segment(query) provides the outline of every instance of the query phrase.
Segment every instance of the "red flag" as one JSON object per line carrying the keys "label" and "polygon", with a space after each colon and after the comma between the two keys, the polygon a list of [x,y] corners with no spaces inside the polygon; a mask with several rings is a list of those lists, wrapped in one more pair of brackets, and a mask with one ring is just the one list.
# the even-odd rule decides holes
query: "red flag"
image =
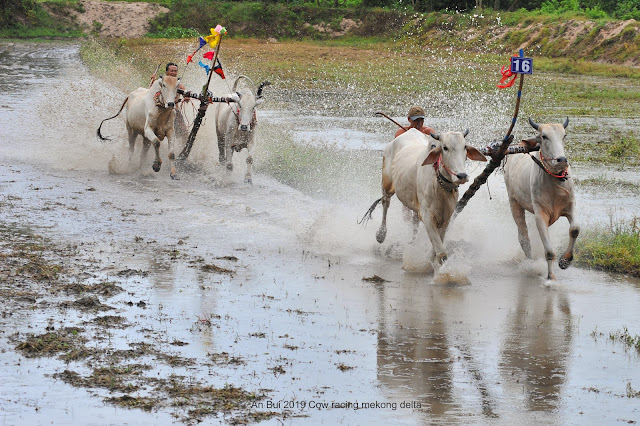
{"label": "red flag", "polygon": [[211,60],[213,60],[214,52],[212,51],[208,51],[210,52],[206,52],[203,56],[203,58]]}
{"label": "red flag", "polygon": [[[502,75],[500,82],[501,83],[496,86],[500,89],[511,87],[514,83],[517,77],[517,73],[512,73],[511,70],[510,66],[503,66],[500,71]],[[512,77],[513,77],[509,82],[508,79]]]}

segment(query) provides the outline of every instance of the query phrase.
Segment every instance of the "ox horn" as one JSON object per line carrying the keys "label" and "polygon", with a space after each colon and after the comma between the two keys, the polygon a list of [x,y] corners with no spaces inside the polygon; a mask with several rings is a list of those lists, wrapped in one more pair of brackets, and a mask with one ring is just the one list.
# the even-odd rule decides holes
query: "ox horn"
{"label": "ox horn", "polygon": [[466,129],[463,133],[463,137],[467,138],[466,137],[469,133],[469,129]]}
{"label": "ox horn", "polygon": [[564,123],[563,122],[563,127],[566,129],[569,123],[569,118],[567,115],[567,117]]}
{"label": "ox horn", "polygon": [[265,86],[271,85],[272,84],[268,81],[266,80],[261,83],[260,84],[257,90],[257,98],[261,98],[262,96],[262,91]]}
{"label": "ox horn", "polygon": [[248,77],[244,75],[239,75],[235,80],[233,84],[232,91],[232,92],[236,92],[239,81],[243,78],[247,80],[253,85],[253,81]]}
{"label": "ox horn", "polygon": [[529,118],[529,122],[532,127],[536,130],[538,130],[539,126],[539,125],[532,120],[530,116]]}
{"label": "ox horn", "polygon": [[440,140],[440,136],[439,134],[429,133],[431,137],[437,140]]}

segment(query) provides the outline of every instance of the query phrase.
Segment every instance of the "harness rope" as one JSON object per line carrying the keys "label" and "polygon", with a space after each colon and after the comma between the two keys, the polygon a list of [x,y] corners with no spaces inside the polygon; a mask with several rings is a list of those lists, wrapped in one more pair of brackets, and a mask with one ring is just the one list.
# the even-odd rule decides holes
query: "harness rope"
{"label": "harness rope", "polygon": [[[446,166],[442,160],[442,156],[440,155],[437,162],[434,163],[434,169],[437,173],[437,180],[441,188],[445,191],[449,193],[457,193],[458,189],[458,185],[444,177],[440,170],[440,165],[442,165],[447,172],[452,176],[456,175]],[[447,188],[446,185],[452,185],[452,187]]]}
{"label": "harness rope", "polygon": [[541,150],[540,153],[541,160],[538,159],[534,156],[530,154],[529,155],[536,164],[544,171],[549,175],[556,178],[562,182],[563,182],[570,178],[568,175],[568,170],[566,169],[560,174],[558,175],[554,174],[547,169],[543,163],[545,160],[543,156]]}
{"label": "harness rope", "polygon": [[155,105],[160,108],[165,109],[165,101],[163,96],[161,92],[161,90],[159,90],[159,91],[155,93],[154,98]]}

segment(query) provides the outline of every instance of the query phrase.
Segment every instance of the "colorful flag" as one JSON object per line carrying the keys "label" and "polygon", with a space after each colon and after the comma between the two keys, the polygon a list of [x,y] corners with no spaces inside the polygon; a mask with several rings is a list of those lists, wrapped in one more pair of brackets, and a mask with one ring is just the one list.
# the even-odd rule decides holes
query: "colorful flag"
{"label": "colorful flag", "polygon": [[199,65],[205,69],[207,75],[209,74],[210,70],[210,69],[209,65],[204,64],[202,61],[199,61]]}
{"label": "colorful flag", "polygon": [[209,51],[203,55],[203,58],[211,60],[213,60],[214,53],[213,51]]}
{"label": "colorful flag", "polygon": [[217,74],[223,79],[225,79],[225,76],[220,62],[218,58],[216,58],[216,60],[215,64],[213,68],[213,71]]}
{"label": "colorful flag", "polygon": [[207,44],[207,42],[201,37],[199,37],[199,47],[198,49],[202,48],[203,46]]}

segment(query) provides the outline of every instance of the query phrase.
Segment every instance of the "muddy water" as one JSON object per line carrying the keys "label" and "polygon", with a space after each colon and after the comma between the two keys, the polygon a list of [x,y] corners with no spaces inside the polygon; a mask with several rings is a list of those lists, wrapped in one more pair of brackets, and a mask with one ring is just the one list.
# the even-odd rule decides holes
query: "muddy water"
{"label": "muddy water", "polygon": [[[259,409],[278,413],[264,424],[605,424],[640,421],[640,402],[630,391],[640,391],[639,355],[608,336],[627,328],[632,337],[640,333],[640,281],[574,267],[557,272],[558,282],[545,282],[546,267],[537,238],[532,236],[538,261],[525,261],[518,246],[500,175],[489,180],[491,199],[484,187],[453,224],[447,237],[451,257],[439,275],[423,271],[429,246],[423,230],[414,243],[396,200],[391,205],[387,242],[379,246],[374,240],[380,212],[366,228],[355,223],[378,195],[380,150],[385,139],[353,117],[312,117],[304,129],[287,121],[305,118],[265,107],[260,130],[261,145],[253,187],[242,184],[243,156],[239,155],[232,176],[216,165],[211,121],[204,126],[191,159],[196,171],[181,171],[181,181],[170,181],[165,163],[159,173],[150,172],[151,157],[139,171],[128,167],[123,124],[113,119],[108,131],[115,141],[101,144],[93,135],[100,120],[116,112],[124,95],[106,83],[92,79],[80,63],[75,45],[43,46],[20,44],[0,47],[0,69],[11,78],[0,79],[0,180],[2,221],[9,226],[27,226],[62,243],[79,245],[79,261],[101,265],[93,279],[117,279],[127,291],[108,301],[133,327],[109,330],[108,339],[97,339],[95,345],[114,350],[150,338],[173,353],[196,360],[198,367],[154,366],[151,376],[178,375],[219,387],[230,384],[265,396]],[[49,323],[57,328],[82,323],[88,316],[79,310],[51,311],[39,304],[31,311],[18,312],[0,321],[0,368],[3,377],[0,414],[3,424],[35,424],[172,423],[176,409],[129,410],[102,403],[111,393],[105,389],[74,388],[51,375],[72,368],[87,375],[87,365],[48,358],[25,358],[8,339],[15,332],[41,334]],[[640,202],[630,193],[581,189],[577,194],[582,227],[636,215]],[[321,153],[301,177],[296,169],[304,159],[291,155],[307,143]],[[552,227],[552,237],[558,248],[565,246],[569,227],[563,222]],[[198,261],[234,270],[232,274],[216,274],[195,266]],[[211,359],[224,353],[238,362],[212,365]],[[205,417],[209,424],[227,423],[224,413]],[[129,278],[119,278],[123,270],[145,271]],[[575,174],[596,175],[601,171],[576,168]],[[624,178],[638,183],[638,173],[627,173]],[[363,280],[378,275],[385,283]]]}

